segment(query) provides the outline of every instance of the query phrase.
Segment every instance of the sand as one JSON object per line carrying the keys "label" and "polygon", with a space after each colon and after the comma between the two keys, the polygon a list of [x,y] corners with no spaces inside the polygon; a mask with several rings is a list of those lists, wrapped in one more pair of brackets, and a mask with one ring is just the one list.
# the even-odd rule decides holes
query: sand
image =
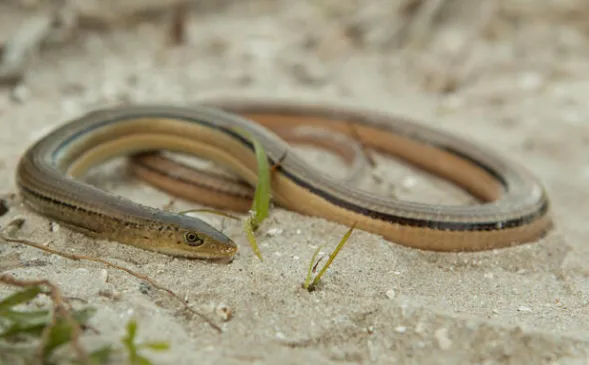
{"label": "sand", "polygon": [[[60,286],[66,296],[79,298],[99,310],[90,322],[100,333],[83,335],[83,344],[91,350],[107,343],[118,344],[127,320],[138,319],[140,340],[166,340],[172,345],[170,352],[146,353],[156,364],[378,364],[401,363],[440,364],[588,364],[589,343],[589,248],[589,192],[588,116],[589,73],[586,11],[581,2],[522,4],[504,1],[475,3],[448,0],[429,28],[412,21],[389,1],[377,1],[360,8],[351,1],[292,2],[258,0],[195,10],[188,19],[187,44],[175,47],[168,44],[168,16],[107,28],[81,28],[72,39],[46,47],[31,62],[21,83],[0,88],[0,193],[11,209],[0,218],[0,227],[21,216],[26,223],[14,234],[69,253],[99,257],[144,274],[185,298],[191,307],[206,314],[223,329],[221,335],[162,292],[125,273],[91,262],[73,261],[20,245],[0,243],[0,270],[21,279],[48,279]],[[224,221],[224,230],[240,245],[240,253],[230,265],[174,258],[112,242],[95,240],[58,226],[22,206],[13,178],[20,155],[31,143],[64,121],[94,108],[128,102],[189,102],[213,96],[227,94],[336,102],[391,112],[451,132],[491,148],[530,169],[544,183],[551,199],[556,228],[536,243],[487,252],[446,254],[420,251],[388,242],[375,235],[356,230],[315,293],[301,289],[314,248],[327,243],[326,254],[347,230],[341,225],[275,208],[260,230],[259,241],[265,261],[261,263],[253,254],[238,223]],[[426,203],[472,204],[472,198],[451,185],[401,163],[378,158],[378,166],[364,181],[366,189]],[[122,159],[93,170],[86,180],[99,187],[156,207],[166,207],[172,198],[129,175]],[[300,150],[305,157],[336,175],[346,168],[334,157],[310,150]],[[11,26],[31,13],[4,4],[0,6],[0,28],[7,37]],[[175,200],[172,210],[194,207],[190,202]],[[225,322],[219,312],[223,307],[231,309],[233,316]],[[219,226],[221,218],[198,215]],[[0,296],[13,290],[0,286]]]}

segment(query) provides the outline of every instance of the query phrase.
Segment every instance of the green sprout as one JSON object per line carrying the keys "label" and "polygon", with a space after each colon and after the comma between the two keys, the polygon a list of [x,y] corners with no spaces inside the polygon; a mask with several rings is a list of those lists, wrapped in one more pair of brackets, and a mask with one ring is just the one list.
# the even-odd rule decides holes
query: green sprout
{"label": "green sprout", "polygon": [[127,334],[121,341],[127,350],[129,363],[132,365],[152,365],[151,361],[139,353],[139,350],[146,348],[155,351],[165,351],[169,349],[169,344],[165,342],[154,342],[136,343],[137,323],[133,318],[127,325]]}
{"label": "green sprout", "polygon": [[[56,350],[64,345],[69,343],[79,345],[76,333],[72,325],[76,325],[83,329],[87,329],[87,323],[95,312],[95,308],[86,308],[79,310],[67,311],[73,321],[68,320],[64,314],[57,310],[35,310],[31,311],[21,310],[14,308],[30,301],[40,294],[48,294],[41,285],[34,285],[23,289],[5,298],[0,301],[0,365],[9,364],[25,364],[30,363],[55,364],[64,362],[53,358]],[[151,361],[138,352],[144,349],[149,349],[153,351],[163,351],[169,349],[169,345],[164,342],[150,342],[136,343],[137,323],[132,319],[127,325],[127,332],[121,341],[128,354],[129,365],[152,365]],[[109,344],[87,354],[84,349],[78,348],[78,357],[72,363],[80,365],[92,365],[107,364],[116,350]],[[40,341],[36,351],[30,349],[31,340]],[[32,361],[36,357],[37,362]]]}
{"label": "green sprout", "polygon": [[271,196],[270,181],[270,169],[267,156],[263,146],[246,131],[240,130],[239,132],[247,137],[251,140],[254,147],[258,170],[258,180],[256,184],[254,199],[252,204],[252,208],[249,215],[244,222],[243,227],[253,251],[262,262],[263,259],[256,240],[255,233],[263,221],[267,218],[269,213]]}
{"label": "green sprout", "polygon": [[[14,308],[32,300],[40,294],[48,294],[41,285],[34,285],[19,291],[5,298],[0,301],[0,341],[9,344],[21,343],[27,340],[40,340],[40,344],[36,354],[45,363],[49,363],[52,356],[58,348],[73,341],[75,335],[73,326],[85,327],[89,319],[96,311],[92,308],[87,308],[67,313],[73,321],[67,318],[64,312],[56,308],[52,311],[48,310],[26,311]],[[24,352],[19,352],[15,355],[22,359],[26,356]],[[5,360],[0,354],[0,362]],[[6,356],[10,356],[7,351]]]}
{"label": "green sprout", "polygon": [[314,291],[324,273],[325,273],[347,241],[355,228],[357,221],[349,228],[345,235],[344,235],[335,249],[330,255],[328,260],[320,271],[314,278],[311,283],[311,278],[314,266],[315,267],[318,262],[315,262],[317,256],[322,246],[317,249],[313,255],[310,263],[306,279],[303,285],[303,288],[309,291]]}

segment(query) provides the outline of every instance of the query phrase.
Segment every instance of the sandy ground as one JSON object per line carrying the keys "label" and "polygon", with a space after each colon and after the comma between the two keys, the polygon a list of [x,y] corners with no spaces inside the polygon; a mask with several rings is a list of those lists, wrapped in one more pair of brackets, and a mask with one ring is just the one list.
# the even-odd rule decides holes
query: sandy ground
{"label": "sandy ground", "polygon": [[[589,213],[589,128],[589,69],[586,19],[570,0],[561,6],[486,1],[468,7],[464,1],[448,1],[428,39],[421,44],[392,1],[375,1],[361,8],[352,1],[272,2],[259,0],[193,13],[189,19],[187,44],[176,47],[168,45],[166,19],[109,29],[80,31],[76,37],[58,47],[48,47],[33,62],[19,86],[0,88],[0,193],[9,202],[10,211],[0,218],[1,227],[16,217],[27,219],[18,235],[67,252],[100,257],[145,274],[183,296],[195,308],[207,314],[224,329],[219,335],[199,318],[188,316],[176,301],[127,274],[87,262],[74,262],[27,247],[7,244],[0,245],[0,269],[19,278],[46,278],[59,285],[67,296],[81,298],[99,310],[90,323],[101,332],[83,337],[88,349],[119,341],[129,318],[138,318],[140,339],[169,340],[173,350],[149,356],[159,364],[383,364],[387,363],[560,364],[587,364],[589,348],[589,225],[585,224]],[[49,221],[23,208],[16,193],[14,173],[20,155],[35,140],[65,120],[93,108],[125,102],[190,102],[202,97],[225,94],[333,101],[378,109],[410,117],[493,148],[533,171],[545,184],[552,201],[556,229],[545,238],[532,244],[489,252],[447,254],[423,252],[389,243],[377,236],[357,230],[324,279],[319,291],[308,293],[300,288],[312,253],[319,244],[336,245],[346,227],[275,208],[261,229],[260,241],[265,260],[262,264],[252,253],[237,223],[225,222],[225,232],[235,238],[242,249],[231,265],[178,259],[111,242],[93,240],[63,228],[52,232]],[[403,164],[381,160],[373,173],[385,182],[367,184],[376,191],[418,201],[455,204],[467,203],[472,200],[458,189]],[[115,161],[90,173],[89,183],[156,207],[166,206],[171,197],[134,179],[126,172],[124,161]],[[22,14],[7,5],[0,5],[0,33],[6,35]],[[308,159],[338,174],[343,167],[333,157],[312,151],[302,151]],[[216,314],[216,307],[229,306],[235,315],[225,323]],[[189,202],[175,201],[174,209],[193,207]],[[219,225],[220,219],[201,216]]]}

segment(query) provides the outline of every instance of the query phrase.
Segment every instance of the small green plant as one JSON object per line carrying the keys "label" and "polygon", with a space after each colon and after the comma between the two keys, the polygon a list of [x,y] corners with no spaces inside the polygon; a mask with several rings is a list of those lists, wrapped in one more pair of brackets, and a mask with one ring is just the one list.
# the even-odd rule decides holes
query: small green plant
{"label": "small green plant", "polygon": [[[56,350],[66,344],[71,343],[76,351],[80,360],[85,354],[77,342],[77,337],[80,329],[85,329],[88,321],[95,312],[94,308],[86,308],[79,310],[72,310],[60,294],[57,288],[53,286],[49,292],[43,287],[51,284],[47,282],[33,282],[33,284],[7,297],[0,301],[0,341],[8,345],[29,343],[35,340],[39,342],[36,351],[28,351],[29,354],[35,352],[34,356],[43,363],[50,363]],[[40,294],[46,294],[51,295],[54,306],[53,310],[44,310],[28,311],[16,309],[17,307],[32,300]],[[22,284],[26,282],[16,280],[7,275],[2,275],[2,281],[12,284]],[[26,351],[20,351],[16,355],[24,359]],[[4,358],[0,356],[0,362]]]}
{"label": "small green plant", "polygon": [[314,253],[311,259],[308,270],[306,279],[303,285],[304,289],[309,289],[309,287],[311,283],[312,278],[312,274],[314,271],[319,261],[315,261],[320,251],[324,246],[322,245],[317,248]]}
{"label": "small green plant", "polygon": [[[94,365],[107,364],[116,351],[112,345],[106,345],[88,354],[80,345],[78,339],[80,332],[75,329],[87,329],[87,323],[95,312],[95,308],[86,308],[79,310],[72,310],[54,285],[46,281],[27,282],[17,280],[7,275],[1,275],[1,281],[12,285],[25,286],[29,283],[35,283],[0,300],[0,365],[9,364],[26,364],[30,363],[49,364],[64,363],[64,359],[57,359],[55,355],[56,350],[67,344],[71,344],[76,352],[76,359],[70,362],[79,365]],[[127,324],[126,334],[121,341],[127,353],[129,365],[153,365],[151,361],[138,351],[145,349],[156,351],[163,351],[169,349],[169,345],[164,342],[150,342],[136,343],[137,325],[134,319]],[[30,301],[42,294],[51,295],[54,306],[53,310],[24,310],[16,308]],[[47,291],[43,286],[49,286],[51,290]]]}
{"label": "small green plant", "polygon": [[256,236],[255,238],[254,224],[252,221],[252,216],[250,215],[249,217],[244,220],[243,225],[242,227],[250,244],[255,255],[257,256],[259,260],[263,262],[263,258],[260,250],[257,243]]}
{"label": "small green plant", "polygon": [[128,322],[126,336],[121,341],[127,351],[129,363],[131,365],[152,365],[151,361],[139,353],[140,349],[149,349],[153,351],[165,351],[169,349],[169,344],[165,342],[152,342],[138,343],[136,342],[137,326],[137,322],[133,319]]}
{"label": "small green plant", "polygon": [[80,361],[79,360],[74,362],[77,365],[97,365],[108,364],[112,356],[115,351],[112,345],[106,345],[92,352],[88,355],[87,359]]}
{"label": "small green plant", "polygon": [[254,147],[258,170],[258,179],[255,190],[254,198],[249,216],[244,220],[243,229],[251,246],[253,251],[260,260],[264,261],[256,241],[255,233],[263,221],[267,218],[269,213],[271,196],[270,181],[270,169],[266,152],[261,144],[247,132],[240,130],[239,132],[247,137],[251,140]]}
{"label": "small green plant", "polygon": [[314,253],[311,260],[308,271],[306,279],[303,285],[303,288],[309,291],[314,291],[324,273],[325,273],[345,244],[354,230],[357,223],[354,223],[348,230],[345,235],[344,235],[335,249],[330,255],[328,260],[318,274],[314,277],[312,283],[311,280],[312,274],[315,268],[319,262],[315,261],[317,256],[319,252],[323,246],[319,247]]}
{"label": "small green plant", "polygon": [[252,210],[254,213],[251,219],[254,232],[263,221],[268,217],[271,197],[270,180],[270,168],[268,164],[267,156],[263,147],[257,140],[252,139],[254,145],[258,169],[258,181],[256,186]]}
{"label": "small green plant", "polygon": [[[16,243],[21,244],[38,249],[45,252],[77,261],[81,260],[85,260],[102,264],[115,269],[123,271],[139,279],[147,282],[154,287],[167,293],[180,302],[187,311],[199,317],[220,334],[223,330],[205,315],[191,308],[189,304],[177,294],[171,290],[157,283],[149,277],[119,265],[117,265],[102,259],[83,255],[79,255],[63,252],[49,248],[45,245],[34,242],[26,239],[14,238],[8,236],[0,231],[0,239],[10,243]],[[22,287],[31,286],[30,282],[19,281],[7,275],[0,275],[0,283],[4,283]],[[55,293],[59,294],[59,290],[52,284],[45,280],[37,281],[54,289]]]}

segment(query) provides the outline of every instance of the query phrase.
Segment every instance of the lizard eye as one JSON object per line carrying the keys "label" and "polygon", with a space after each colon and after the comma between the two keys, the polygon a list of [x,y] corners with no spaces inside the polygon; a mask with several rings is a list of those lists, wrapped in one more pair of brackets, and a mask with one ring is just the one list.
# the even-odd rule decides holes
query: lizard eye
{"label": "lizard eye", "polygon": [[196,247],[202,245],[205,241],[196,234],[192,232],[186,232],[184,236],[185,241],[188,245]]}

